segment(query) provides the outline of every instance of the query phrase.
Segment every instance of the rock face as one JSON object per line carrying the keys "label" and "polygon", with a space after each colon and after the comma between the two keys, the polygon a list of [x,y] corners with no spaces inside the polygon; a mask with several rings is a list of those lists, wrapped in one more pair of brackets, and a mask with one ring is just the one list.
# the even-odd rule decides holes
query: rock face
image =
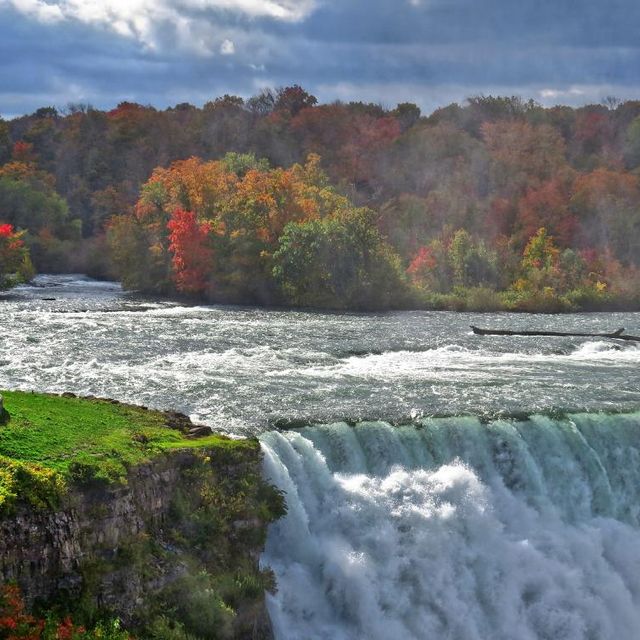
{"label": "rock face", "polygon": [[[172,588],[191,573],[207,570],[214,581],[217,575],[237,575],[240,570],[257,579],[266,574],[257,568],[269,520],[274,519],[283,508],[281,496],[260,479],[261,454],[257,443],[254,447],[202,450],[183,450],[160,455],[148,463],[131,469],[125,486],[89,485],[71,490],[55,513],[24,508],[0,521],[0,578],[5,582],[18,582],[28,603],[67,602],[68,610],[103,611],[119,617],[134,630],[147,623],[154,610],[162,610]],[[235,594],[235,613],[224,638],[270,638],[271,634],[264,604],[264,589],[259,589],[243,599],[243,594]]]}

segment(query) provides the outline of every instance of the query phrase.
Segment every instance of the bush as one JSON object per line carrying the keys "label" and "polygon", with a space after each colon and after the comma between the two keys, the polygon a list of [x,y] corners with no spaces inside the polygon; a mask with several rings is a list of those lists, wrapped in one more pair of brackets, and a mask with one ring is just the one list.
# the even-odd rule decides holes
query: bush
{"label": "bush", "polygon": [[370,309],[396,307],[406,303],[408,290],[398,257],[393,250],[382,238],[376,228],[372,212],[367,209],[351,209],[320,220],[287,224],[279,241],[279,247],[273,256],[274,262],[273,275],[288,303],[293,305],[342,309]]}
{"label": "bush", "polygon": [[0,514],[11,512],[19,501],[37,508],[49,508],[58,504],[61,496],[66,491],[66,485],[62,477],[58,472],[33,463],[21,462],[0,456]]}
{"label": "bush", "polygon": [[505,307],[499,294],[493,289],[486,287],[476,287],[465,290],[466,308],[469,311],[496,311],[501,310]]}
{"label": "bush", "polygon": [[567,304],[573,309],[585,311],[594,311],[607,309],[611,307],[612,297],[606,291],[600,290],[594,287],[588,287],[584,286],[572,290],[565,294],[563,297]]}
{"label": "bush", "polygon": [[99,621],[93,628],[89,629],[75,624],[70,617],[59,619],[51,615],[44,618],[39,618],[27,613],[20,589],[15,585],[0,586],[0,640],[130,640],[129,634],[121,628],[119,621],[115,619]]}
{"label": "bush", "polygon": [[562,298],[552,289],[548,287],[541,290],[519,290],[521,291],[510,290],[500,294],[505,308],[512,311],[519,311],[535,313],[555,313],[571,311],[572,310],[568,302]]}

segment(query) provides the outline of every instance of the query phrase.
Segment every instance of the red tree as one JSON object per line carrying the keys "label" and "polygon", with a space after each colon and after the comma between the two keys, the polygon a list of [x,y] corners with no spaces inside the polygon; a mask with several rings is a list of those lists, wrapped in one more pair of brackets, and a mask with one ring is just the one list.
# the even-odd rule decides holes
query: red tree
{"label": "red tree", "polygon": [[436,267],[437,261],[433,251],[430,247],[422,246],[417,252],[413,258],[407,269],[407,273],[414,281],[418,281],[425,276],[425,274]]}
{"label": "red tree", "polygon": [[175,282],[179,291],[189,294],[200,294],[205,292],[210,285],[208,275],[212,269],[213,251],[210,244],[210,223],[198,223],[195,213],[178,208],[173,213],[167,225],[170,232],[169,239],[169,248],[173,255],[172,262]]}
{"label": "red tree", "polygon": [[33,145],[34,144],[23,141],[18,141],[13,145],[12,154],[12,159],[17,162],[31,162],[35,161],[35,157]]}
{"label": "red tree", "polygon": [[521,241],[526,242],[542,225],[549,231],[561,246],[570,246],[575,243],[578,226],[577,218],[569,211],[569,196],[560,181],[552,179],[535,188],[528,189],[525,195],[519,200],[517,221],[521,231]]}

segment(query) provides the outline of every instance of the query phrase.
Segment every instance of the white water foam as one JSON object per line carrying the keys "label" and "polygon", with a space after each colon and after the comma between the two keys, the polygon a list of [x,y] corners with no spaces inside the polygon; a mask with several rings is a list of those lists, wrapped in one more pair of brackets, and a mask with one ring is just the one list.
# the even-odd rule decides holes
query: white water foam
{"label": "white water foam", "polygon": [[271,528],[263,563],[274,568],[278,581],[278,594],[269,597],[269,608],[277,640],[620,640],[640,637],[640,533],[634,508],[640,492],[638,467],[628,468],[640,451],[640,416],[631,417],[581,416],[562,422],[540,417],[528,423],[495,423],[486,428],[473,420],[432,422],[421,428],[396,429],[378,422],[353,429],[343,424],[291,433],[270,433],[262,436],[267,476],[286,493],[290,513]]}

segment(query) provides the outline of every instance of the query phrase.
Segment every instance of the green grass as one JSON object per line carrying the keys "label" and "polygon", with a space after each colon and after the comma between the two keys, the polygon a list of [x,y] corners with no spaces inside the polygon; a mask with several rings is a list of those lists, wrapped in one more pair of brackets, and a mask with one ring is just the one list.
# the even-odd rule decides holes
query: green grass
{"label": "green grass", "polygon": [[37,506],[54,506],[70,483],[96,483],[125,482],[128,468],[148,461],[154,457],[172,450],[191,448],[211,449],[216,448],[233,449],[258,446],[254,441],[234,440],[216,434],[196,439],[187,439],[180,432],[166,427],[164,413],[97,399],[70,398],[37,393],[6,391],[1,393],[10,419],[0,427],[0,512],[5,511],[21,501]]}

